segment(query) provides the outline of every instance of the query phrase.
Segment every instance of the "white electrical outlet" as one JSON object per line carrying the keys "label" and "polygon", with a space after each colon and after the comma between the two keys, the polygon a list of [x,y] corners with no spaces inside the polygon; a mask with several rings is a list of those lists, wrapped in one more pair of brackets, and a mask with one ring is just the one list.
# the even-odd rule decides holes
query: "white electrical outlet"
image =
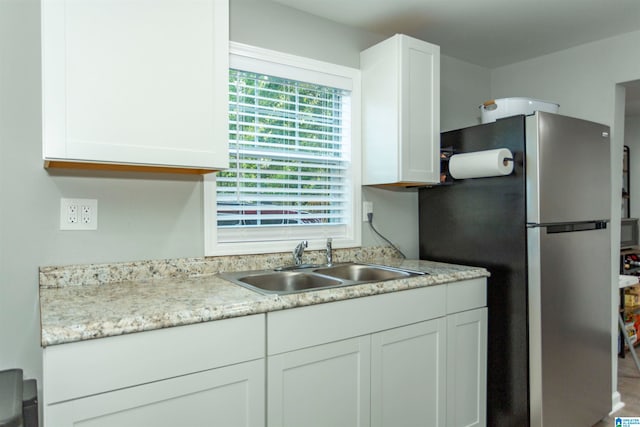
{"label": "white electrical outlet", "polygon": [[72,202],[70,202],[67,206],[67,208],[65,214],[66,218],[66,222],[69,224],[74,224],[78,223],[78,205]]}
{"label": "white electrical outlet", "polygon": [[81,205],[80,208],[80,219],[83,224],[91,224],[93,221],[93,210],[91,206],[89,205]]}
{"label": "white electrical outlet", "polygon": [[60,198],[60,230],[97,230],[98,218],[98,208],[96,199],[74,199]]}
{"label": "white electrical outlet", "polygon": [[369,213],[373,213],[373,202],[368,201],[364,201],[363,204],[363,222],[368,222],[368,215]]}

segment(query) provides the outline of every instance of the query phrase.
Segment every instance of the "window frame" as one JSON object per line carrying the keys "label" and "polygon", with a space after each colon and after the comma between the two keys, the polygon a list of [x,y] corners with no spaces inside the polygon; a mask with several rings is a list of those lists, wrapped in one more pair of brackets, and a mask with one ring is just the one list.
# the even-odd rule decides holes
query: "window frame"
{"label": "window frame", "polygon": [[[231,68],[239,69],[335,87],[348,88],[351,92],[351,159],[348,186],[351,193],[350,217],[347,225],[316,225],[307,227],[287,226],[241,228],[219,232],[217,225],[216,204],[216,174],[204,175],[204,209],[205,256],[284,252],[291,251],[300,240],[308,240],[310,250],[324,248],[326,238],[331,237],[335,248],[357,247],[361,245],[361,153],[361,121],[360,70],[317,60],[233,42],[230,42],[229,58]],[[233,239],[233,241],[219,241],[219,234],[224,234],[226,240]]]}

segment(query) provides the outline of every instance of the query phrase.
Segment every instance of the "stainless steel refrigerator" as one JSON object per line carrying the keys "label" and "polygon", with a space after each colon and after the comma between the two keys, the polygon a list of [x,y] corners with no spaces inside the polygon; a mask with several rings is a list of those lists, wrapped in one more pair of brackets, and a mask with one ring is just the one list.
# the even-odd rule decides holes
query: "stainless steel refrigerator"
{"label": "stainless steel refrigerator", "polygon": [[589,427],[609,414],[612,401],[611,367],[612,349],[610,210],[611,205],[609,128],[603,125],[555,114],[539,112],[531,116],[516,116],[441,134],[441,148],[454,154],[508,147],[514,155],[514,170],[509,176],[456,180],[419,191],[419,238],[421,259],[487,267],[491,274],[487,285],[488,320],[487,425],[493,427],[572,427]]}

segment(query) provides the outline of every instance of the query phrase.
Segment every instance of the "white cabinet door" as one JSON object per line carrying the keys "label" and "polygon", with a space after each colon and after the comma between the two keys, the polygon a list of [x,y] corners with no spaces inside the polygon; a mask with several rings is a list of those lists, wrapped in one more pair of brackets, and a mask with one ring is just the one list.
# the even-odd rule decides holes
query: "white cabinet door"
{"label": "white cabinet door", "polygon": [[486,382],[487,342],[487,308],[482,308],[453,314],[447,317],[447,427],[486,427]]}
{"label": "white cabinet door", "polygon": [[329,427],[362,427],[369,426],[370,352],[370,336],[365,336],[297,350],[268,357],[268,389],[267,418],[269,427]]}
{"label": "white cabinet door", "polygon": [[190,426],[264,427],[264,403],[265,399],[264,368],[264,359],[257,360],[156,382],[52,405],[45,407],[45,418],[48,427],[165,427]]}
{"label": "white cabinet door", "polygon": [[132,165],[169,166],[185,168],[220,169],[228,165],[227,139],[228,47],[228,0],[42,0],[43,150],[45,163],[54,166],[62,162]]}
{"label": "white cabinet door", "polygon": [[407,185],[439,182],[440,166],[440,116],[439,112],[440,94],[440,50],[438,46],[402,35],[397,35],[361,52],[363,128],[363,185]]}
{"label": "white cabinet door", "polygon": [[372,343],[371,406],[372,410],[371,421],[372,427],[402,427],[438,426],[445,427],[445,391],[446,321],[444,317],[377,333],[372,335]]}
{"label": "white cabinet door", "polygon": [[423,182],[438,183],[440,170],[440,122],[439,110],[440,106],[439,87],[440,83],[439,76],[440,63],[439,58],[439,47],[416,39],[405,37],[401,43],[401,85],[402,91],[400,101],[401,123],[400,150],[401,154],[400,171],[400,180],[407,182]]}

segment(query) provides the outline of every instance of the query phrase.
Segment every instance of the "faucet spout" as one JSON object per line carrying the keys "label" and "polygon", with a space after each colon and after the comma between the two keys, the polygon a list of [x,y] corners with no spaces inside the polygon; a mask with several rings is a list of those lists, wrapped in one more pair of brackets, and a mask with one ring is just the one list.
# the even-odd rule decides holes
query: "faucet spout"
{"label": "faucet spout", "polygon": [[308,242],[307,240],[303,240],[297,245],[293,251],[294,264],[297,266],[302,264],[302,257],[304,250],[304,249],[308,247]]}
{"label": "faucet spout", "polygon": [[332,258],[332,239],[333,238],[329,237],[326,242],[326,262],[327,266],[331,266],[333,265]]}

